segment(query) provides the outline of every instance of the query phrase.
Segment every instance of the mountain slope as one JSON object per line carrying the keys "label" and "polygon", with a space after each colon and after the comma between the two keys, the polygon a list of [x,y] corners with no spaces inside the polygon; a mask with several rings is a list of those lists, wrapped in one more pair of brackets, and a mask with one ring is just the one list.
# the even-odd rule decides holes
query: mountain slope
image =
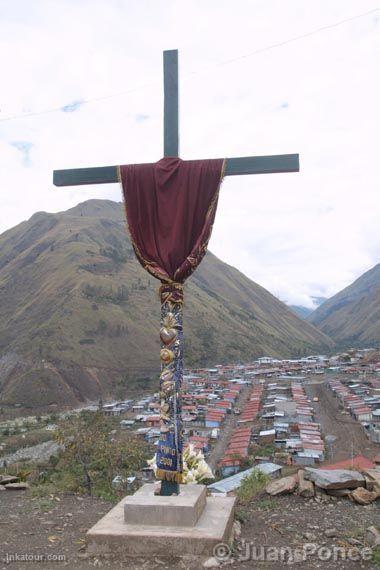
{"label": "mountain slope", "polygon": [[357,280],[324,303],[309,316],[308,320],[334,339],[340,346],[357,345],[367,346],[379,344],[380,340],[380,264],[377,265],[357,279]]}
{"label": "mountain slope", "polygon": [[[159,318],[158,283],[136,261],[127,233],[122,205],[109,201],[91,200],[60,214],[40,213],[0,236],[0,394],[4,402],[27,403],[32,406],[56,402],[71,403],[97,398],[124,386],[143,385],[159,370]],[[200,267],[187,282],[185,307],[186,365],[210,364],[221,362],[250,360],[260,355],[287,356],[331,348],[332,341],[311,325],[299,319],[281,301],[209,252]]]}
{"label": "mountain slope", "polygon": [[305,319],[312,313],[314,309],[300,305],[288,305],[291,310],[298,316],[303,319]]}
{"label": "mountain slope", "polygon": [[311,299],[312,299],[314,303],[314,307],[312,308],[301,305],[288,305],[291,310],[300,317],[304,319],[305,319],[310,315],[312,314],[314,310],[327,300],[327,298],[323,297],[313,297],[312,295]]}

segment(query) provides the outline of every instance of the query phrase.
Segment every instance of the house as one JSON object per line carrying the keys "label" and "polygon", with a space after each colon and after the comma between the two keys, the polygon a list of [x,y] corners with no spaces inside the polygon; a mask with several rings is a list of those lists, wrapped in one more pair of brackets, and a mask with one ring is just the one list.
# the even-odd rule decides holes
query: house
{"label": "house", "polygon": [[259,443],[262,444],[269,444],[274,442],[276,433],[275,429],[270,429],[268,430],[261,430],[259,433]]}
{"label": "house", "polygon": [[146,416],[145,423],[150,427],[159,427],[160,425],[160,415],[152,415],[150,416]]}
{"label": "house", "polygon": [[257,361],[259,365],[273,364],[274,360],[272,357],[268,357],[267,356],[263,357],[259,357]]}
{"label": "house", "polygon": [[120,423],[121,426],[124,427],[130,427],[135,424],[135,420],[121,420]]}
{"label": "house", "polygon": [[234,474],[239,472],[240,470],[240,461],[238,460],[229,459],[225,459],[220,462],[220,469],[222,477],[227,477]]}
{"label": "house", "polygon": [[352,411],[352,415],[359,421],[370,421],[372,418],[372,411],[368,406],[362,405],[363,406],[355,407]]}

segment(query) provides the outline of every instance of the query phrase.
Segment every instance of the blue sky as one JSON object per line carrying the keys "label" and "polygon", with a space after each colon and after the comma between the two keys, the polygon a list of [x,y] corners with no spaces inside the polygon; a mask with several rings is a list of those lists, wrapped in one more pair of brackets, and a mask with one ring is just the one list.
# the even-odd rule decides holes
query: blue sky
{"label": "blue sky", "polygon": [[[0,96],[0,232],[31,216],[36,211],[60,211],[88,198],[120,199],[120,189],[115,185],[56,189],[52,184],[52,169],[58,168],[154,161],[162,156],[162,49],[180,49],[180,107],[181,157],[186,158],[220,157],[300,152],[301,173],[228,178],[224,181],[210,250],[284,300],[310,306],[312,296],[332,295],[379,261],[380,237],[378,227],[380,205],[379,190],[380,10],[349,22],[290,43],[286,40],[377,8],[374,0],[321,0],[314,3],[303,0],[169,1],[77,0],[0,1],[0,61],[3,81]],[[271,49],[261,49],[285,42]]]}

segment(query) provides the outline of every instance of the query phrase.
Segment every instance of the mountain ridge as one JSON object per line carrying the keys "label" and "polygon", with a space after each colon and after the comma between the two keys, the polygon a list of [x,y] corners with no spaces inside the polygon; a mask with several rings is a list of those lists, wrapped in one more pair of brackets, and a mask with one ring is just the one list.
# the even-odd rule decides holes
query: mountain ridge
{"label": "mountain ridge", "polygon": [[380,343],[380,262],[359,277],[352,283],[322,304],[306,319],[329,335],[341,346],[368,346]]}
{"label": "mountain ridge", "polygon": [[[53,214],[38,212],[26,221],[0,235],[0,395],[3,402],[36,405],[58,403],[73,404],[131,388],[145,386],[159,371],[159,321],[158,282],[137,263],[127,232],[123,205],[109,200],[88,200],[66,211]],[[248,361],[260,355],[287,356],[331,349],[333,342],[312,325],[296,317],[282,302],[234,268],[225,264],[209,251],[203,262],[186,283],[184,315],[185,333],[185,365],[200,366],[219,362]]]}

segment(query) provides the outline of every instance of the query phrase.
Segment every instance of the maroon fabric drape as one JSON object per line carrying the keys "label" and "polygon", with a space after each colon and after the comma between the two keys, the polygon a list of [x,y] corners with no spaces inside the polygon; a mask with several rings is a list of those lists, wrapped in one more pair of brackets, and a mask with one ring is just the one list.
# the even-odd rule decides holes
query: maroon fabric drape
{"label": "maroon fabric drape", "polygon": [[138,259],[145,269],[164,283],[183,283],[200,263],[206,251],[216,211],[219,187],[223,176],[224,161],[220,159],[192,161],[184,161],[179,158],[166,157],[153,164],[128,165],[120,166],[120,175],[125,201],[128,224],[133,246]]}

